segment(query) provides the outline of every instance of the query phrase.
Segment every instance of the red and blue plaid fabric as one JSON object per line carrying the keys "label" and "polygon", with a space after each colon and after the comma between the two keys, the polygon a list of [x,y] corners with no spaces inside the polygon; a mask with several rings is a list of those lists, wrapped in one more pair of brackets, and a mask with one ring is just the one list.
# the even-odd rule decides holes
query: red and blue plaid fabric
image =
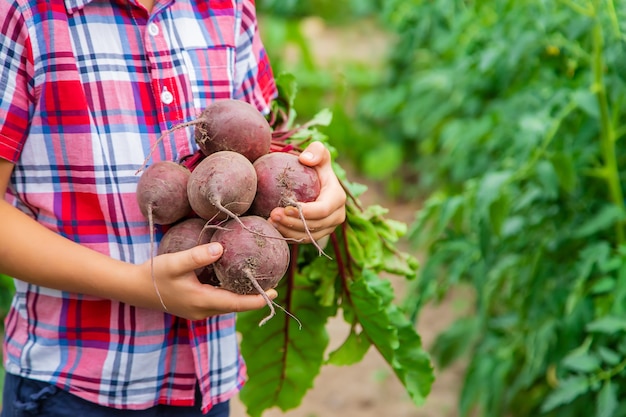
{"label": "red and blue plaid fabric", "polygon": [[[276,91],[270,66],[259,37],[253,0],[158,1],[151,15],[132,0],[16,0],[0,1],[0,156],[16,164],[7,199],[51,230],[95,250],[134,264],[144,262],[150,257],[149,229],[135,202],[136,172],[163,130],[196,117],[214,99],[232,98],[247,100],[265,113]],[[16,279],[16,295],[6,322],[4,362],[8,372],[52,383],[90,401],[121,409],[143,409],[157,404],[192,405],[196,382],[204,394],[203,410],[234,395],[244,382],[245,367],[238,351],[234,314],[194,322],[108,300],[42,288]],[[196,151],[192,129],[182,129],[166,137],[153,154],[153,159],[177,160]]]}

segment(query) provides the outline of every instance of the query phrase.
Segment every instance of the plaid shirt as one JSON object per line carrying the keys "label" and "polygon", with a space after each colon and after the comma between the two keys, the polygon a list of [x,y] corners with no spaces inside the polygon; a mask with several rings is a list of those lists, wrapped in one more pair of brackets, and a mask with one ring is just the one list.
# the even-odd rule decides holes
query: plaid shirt
{"label": "plaid shirt", "polygon": [[[247,100],[265,112],[276,91],[272,73],[258,35],[254,0],[158,1],[151,15],[132,0],[13,0],[1,0],[0,9],[0,156],[16,164],[7,198],[10,202],[56,233],[115,258],[137,264],[149,259],[149,229],[137,206],[134,193],[138,177],[136,173],[161,131],[193,118],[213,100],[227,98]],[[197,382],[203,393],[203,411],[235,394],[244,382],[245,368],[238,351],[233,314],[192,322],[163,313],[136,308],[122,303],[48,289],[16,280],[16,293],[6,323],[4,362],[8,372],[52,383],[91,402],[122,409],[142,409],[158,404],[192,406]],[[196,151],[191,129],[182,129],[166,137],[152,158],[177,160]]]}

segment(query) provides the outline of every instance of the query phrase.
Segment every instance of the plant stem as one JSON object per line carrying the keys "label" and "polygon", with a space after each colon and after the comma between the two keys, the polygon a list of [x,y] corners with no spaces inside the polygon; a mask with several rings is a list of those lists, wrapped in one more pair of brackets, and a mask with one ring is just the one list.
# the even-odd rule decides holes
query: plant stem
{"label": "plant stem", "polygon": [[[605,178],[609,191],[610,198],[613,203],[624,211],[625,208],[623,194],[620,181],[615,146],[615,131],[611,120],[609,106],[604,77],[604,69],[605,63],[603,57],[604,40],[602,27],[599,15],[599,1],[597,0],[595,2],[595,22],[592,33],[593,45],[593,57],[592,68],[594,80],[594,90],[598,103],[600,114],[600,141],[602,155],[604,163]],[[615,225],[616,239],[616,246],[620,246],[624,241],[624,222],[620,221]]]}

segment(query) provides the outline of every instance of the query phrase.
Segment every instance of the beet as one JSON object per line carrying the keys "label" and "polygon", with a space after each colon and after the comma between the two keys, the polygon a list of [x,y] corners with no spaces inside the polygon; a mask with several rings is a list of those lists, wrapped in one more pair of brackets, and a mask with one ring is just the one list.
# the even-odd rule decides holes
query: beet
{"label": "beet", "polygon": [[217,277],[224,289],[240,294],[262,294],[271,310],[270,316],[266,317],[261,325],[275,314],[272,302],[264,292],[269,289],[275,288],[288,269],[290,258],[289,246],[282,235],[266,220],[258,216],[243,216],[238,219],[229,220],[213,233],[211,241],[220,243],[223,247],[223,254],[213,265]]}
{"label": "beet", "polygon": [[227,99],[216,101],[207,106],[198,118],[198,122],[195,129],[194,136],[199,147],[206,155],[225,150],[232,151],[242,154],[252,162],[261,156],[269,152],[272,138],[271,127],[265,118],[255,107],[248,103],[240,100]]}
{"label": "beet", "polygon": [[[214,229],[206,227],[206,221],[199,218],[190,218],[182,221],[169,228],[163,236],[158,247],[157,254],[173,253],[189,249],[198,245],[209,243],[214,232]],[[195,272],[201,283],[216,286],[220,284],[216,276],[212,264],[195,270]]]}
{"label": "beet", "polygon": [[[161,142],[163,138],[177,130],[191,126],[195,126],[194,135],[195,140],[204,155],[208,155],[221,151],[230,151],[242,154],[251,162],[270,151],[272,139],[272,129],[263,115],[252,105],[244,101],[232,99],[221,99],[213,102],[206,107],[196,119],[178,124],[163,132],[154,145]],[[145,167],[155,145],[144,162]]]}
{"label": "beet", "polygon": [[257,176],[257,191],[249,213],[267,218],[274,208],[291,206],[299,207],[299,203],[315,201],[319,195],[321,184],[316,170],[300,163],[297,155],[280,152],[274,152],[262,156],[253,163]]}
{"label": "beet", "polygon": [[136,194],[139,207],[142,213],[151,223],[164,225],[173,223],[181,219],[191,212],[191,208],[188,199],[187,188],[190,172],[187,168],[171,161],[158,161],[146,168],[139,180],[137,186]]}
{"label": "beet", "polygon": [[196,214],[207,220],[222,220],[229,217],[233,218],[246,212],[249,208],[256,194],[257,182],[256,172],[251,162],[242,155],[231,151],[219,151],[204,158],[195,168],[191,174],[187,186],[188,197],[191,207]]}

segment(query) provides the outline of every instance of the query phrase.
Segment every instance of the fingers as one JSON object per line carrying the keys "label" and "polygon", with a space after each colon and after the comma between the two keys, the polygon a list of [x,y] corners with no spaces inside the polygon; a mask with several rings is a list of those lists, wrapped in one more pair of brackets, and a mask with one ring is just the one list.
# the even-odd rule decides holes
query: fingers
{"label": "fingers", "polygon": [[[301,215],[296,207],[275,208],[270,215],[270,221],[284,237],[305,242],[310,241],[310,237],[306,231],[307,227],[315,241],[333,232],[337,225],[345,222],[345,207],[347,196],[332,167],[330,151],[320,142],[312,142],[300,155],[300,162],[316,169],[321,183],[320,193],[316,201],[301,204],[302,215]],[[306,220],[306,229],[304,222],[302,217]]]}
{"label": "fingers", "polygon": [[219,259],[223,252],[222,246],[218,243],[214,242],[214,243],[199,245],[188,250],[167,254],[171,258],[168,263],[169,269],[168,273],[175,275],[181,275],[195,270],[199,268],[213,263]]}
{"label": "fingers", "polygon": [[[209,315],[222,314],[233,312],[242,312],[260,309],[268,305],[263,296],[259,294],[245,295],[240,295],[224,289],[212,287],[207,289],[208,292],[207,297],[211,297],[211,310]],[[277,292],[273,289],[269,289],[266,293],[270,300],[274,300],[277,296]]]}
{"label": "fingers", "polygon": [[[298,210],[292,207],[274,209],[271,214],[272,223],[284,237],[305,242],[309,241],[304,222],[299,217]],[[319,213],[315,209],[306,211],[314,215],[305,215],[306,221],[306,225],[314,240],[317,240],[333,232],[337,225],[341,224],[345,219],[345,210],[342,206],[341,209],[333,211],[328,215],[322,207]],[[309,205],[314,203],[306,203]]]}

